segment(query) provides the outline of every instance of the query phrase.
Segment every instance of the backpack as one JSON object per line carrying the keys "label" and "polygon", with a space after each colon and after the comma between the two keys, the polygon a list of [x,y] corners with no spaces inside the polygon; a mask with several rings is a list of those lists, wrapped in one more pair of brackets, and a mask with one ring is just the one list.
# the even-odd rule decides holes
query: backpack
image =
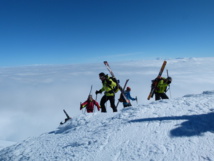
{"label": "backpack", "polygon": [[120,102],[126,102],[126,101],[123,95],[122,94],[121,92],[119,99],[117,100]]}
{"label": "backpack", "polygon": [[109,77],[109,79],[111,79],[114,83],[115,81],[116,85],[113,90],[114,92],[115,93],[116,93],[120,90],[119,85],[119,80],[117,80],[117,79],[113,77]]}
{"label": "backpack", "polygon": [[170,84],[172,80],[172,78],[170,77],[165,78],[163,77],[159,77],[161,78],[156,78],[153,80],[152,81],[152,87],[156,86],[159,82],[160,80],[167,81],[165,80],[171,81],[166,84]]}
{"label": "backpack", "polygon": [[151,87],[156,87],[158,85],[159,81],[167,79],[162,77],[160,78],[156,78],[153,80],[152,81]]}
{"label": "backpack", "polygon": [[[157,78],[153,80],[152,79],[152,83],[151,88],[156,88],[159,82],[159,81],[164,80],[162,81],[170,80],[170,82],[166,84],[168,84],[168,86],[169,86],[171,82],[172,78],[170,77],[165,78],[163,77],[159,77],[161,78]],[[163,91],[167,92],[169,88],[167,90],[167,86],[166,89]]]}

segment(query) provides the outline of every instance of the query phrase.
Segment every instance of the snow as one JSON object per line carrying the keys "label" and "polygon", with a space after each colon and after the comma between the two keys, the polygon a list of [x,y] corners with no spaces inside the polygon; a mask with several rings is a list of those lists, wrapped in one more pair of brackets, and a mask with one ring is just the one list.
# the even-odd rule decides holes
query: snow
{"label": "snow", "polygon": [[1,140],[0,140],[0,150],[4,148],[12,145],[16,143],[14,142],[7,141]]}
{"label": "snow", "polygon": [[[101,87],[100,82],[97,77],[97,73],[106,70],[98,65],[90,65],[92,70],[88,70],[84,71],[85,67],[79,68],[75,72],[71,66],[51,67],[31,67],[28,72],[35,74],[35,78],[29,75],[24,77],[28,79],[27,83],[32,84],[32,82],[41,81],[47,83],[46,85],[40,82],[35,90],[36,93],[44,87],[48,94],[51,90],[46,87],[55,87],[59,93],[59,87],[70,87],[68,80],[75,84],[75,89],[81,86],[71,80],[70,75],[75,76],[71,78],[78,78],[79,83],[83,83],[81,89],[83,91],[78,91],[76,97],[72,99],[73,103],[72,110],[68,109],[67,112],[72,116],[72,120],[63,125],[57,125],[65,118],[61,107],[60,114],[54,114],[54,108],[51,113],[57,121],[49,120],[50,121],[46,124],[56,126],[47,132],[41,132],[36,136],[31,135],[11,146],[5,146],[0,152],[0,160],[8,161],[11,160],[17,161],[22,160],[53,160],[110,161],[119,161],[142,160],[147,161],[168,160],[183,161],[214,160],[214,152],[213,148],[214,134],[214,105],[214,77],[213,70],[214,58],[185,58],[177,59],[167,60],[167,68],[173,79],[171,86],[171,97],[169,100],[151,101],[146,100],[148,94],[150,81],[157,75],[160,66],[163,60],[156,60],[133,62],[122,62],[118,64],[109,63],[122,82],[127,78],[131,78],[129,84],[132,88],[131,95],[133,96],[137,95],[139,102],[132,102],[133,106],[128,108],[124,108],[120,105],[117,113],[113,113],[108,102],[107,107],[107,113],[101,113],[97,111],[92,114],[82,113],[77,105],[83,98],[78,94],[85,91],[85,100],[91,85],[93,81],[93,91]],[[66,101],[64,105],[69,103],[67,95],[59,95],[62,101]],[[28,69],[23,67],[18,74],[22,73],[19,81],[23,84],[23,69]],[[47,114],[52,107],[48,107],[49,98],[45,103],[49,110],[42,111]],[[12,74],[17,73],[17,69],[8,69]],[[40,80],[36,74],[43,73],[44,77]],[[37,130],[38,126],[33,126],[29,130]],[[25,133],[27,129],[21,128],[20,133]],[[54,76],[51,76],[50,71],[57,71]],[[43,121],[44,117],[42,115],[38,122]],[[59,85],[64,79],[64,86]],[[28,105],[33,105],[32,98]],[[58,80],[60,72],[62,78]],[[85,81],[86,76],[91,78]],[[45,81],[48,76],[50,81]],[[13,76],[8,74],[7,78]],[[42,102],[39,95],[38,100]],[[102,97],[99,94],[98,100]],[[5,123],[10,122],[9,118]],[[11,129],[8,124],[7,129]],[[52,93],[51,97],[56,96]],[[52,104],[57,102],[55,99]],[[43,109],[39,107],[38,111]],[[68,91],[64,91],[68,95]],[[25,93],[27,88],[24,88]],[[23,112],[21,107],[21,113]]]}
{"label": "snow", "polygon": [[56,130],[41,135],[41,136],[27,139],[20,143],[4,149],[0,153],[0,160],[59,160],[106,161],[112,160],[118,161],[141,160],[173,160],[177,161],[184,160],[214,160],[214,149],[213,151],[214,131],[214,91],[206,91],[201,94],[193,94],[169,100],[164,100],[151,103],[147,105],[140,105],[122,109],[117,113],[108,112],[107,114],[97,112],[93,114],[82,114],[63,125],[59,126]]}

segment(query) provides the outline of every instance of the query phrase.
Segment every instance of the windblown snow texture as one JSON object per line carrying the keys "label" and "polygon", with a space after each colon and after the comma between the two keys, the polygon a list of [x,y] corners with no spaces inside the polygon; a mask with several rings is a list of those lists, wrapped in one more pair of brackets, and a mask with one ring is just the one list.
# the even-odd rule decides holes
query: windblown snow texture
{"label": "windblown snow texture", "polygon": [[175,99],[158,101],[154,101],[146,105],[142,104],[134,107],[125,108],[116,113],[108,113],[82,114],[63,125],[58,127],[57,129],[48,133],[45,133],[38,137],[30,138],[12,146],[6,148],[0,151],[0,160],[8,161],[33,160],[50,160],[59,161],[63,160],[84,161],[128,161],[132,160],[155,161],[160,161],[164,160],[171,161],[190,161],[214,160],[214,151],[213,147],[214,137],[214,91],[206,91],[201,94],[191,94]]}

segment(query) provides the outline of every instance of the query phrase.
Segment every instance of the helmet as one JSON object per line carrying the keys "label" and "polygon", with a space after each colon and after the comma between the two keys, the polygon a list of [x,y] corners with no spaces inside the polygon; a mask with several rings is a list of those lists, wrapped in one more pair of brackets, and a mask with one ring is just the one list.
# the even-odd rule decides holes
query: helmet
{"label": "helmet", "polygon": [[131,88],[129,87],[128,86],[126,90],[131,91]]}
{"label": "helmet", "polygon": [[172,78],[171,77],[167,77],[167,82],[169,85],[172,81]]}
{"label": "helmet", "polygon": [[168,82],[169,81],[172,81],[172,78],[171,77],[167,77]]}

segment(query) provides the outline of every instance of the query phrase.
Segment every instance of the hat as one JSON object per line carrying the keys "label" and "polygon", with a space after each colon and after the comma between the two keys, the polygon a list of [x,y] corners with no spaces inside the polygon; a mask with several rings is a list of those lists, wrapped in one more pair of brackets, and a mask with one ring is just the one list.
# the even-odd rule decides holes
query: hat
{"label": "hat", "polygon": [[98,76],[104,76],[106,75],[102,72],[98,74],[100,75]]}
{"label": "hat", "polygon": [[131,91],[131,88],[129,87],[126,88],[128,89],[126,90]]}

